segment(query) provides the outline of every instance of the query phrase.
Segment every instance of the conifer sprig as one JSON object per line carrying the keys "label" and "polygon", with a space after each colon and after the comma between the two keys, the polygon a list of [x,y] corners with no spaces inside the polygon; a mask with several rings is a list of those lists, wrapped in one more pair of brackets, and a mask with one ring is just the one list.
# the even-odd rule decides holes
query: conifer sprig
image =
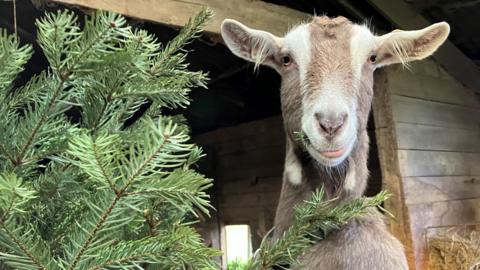
{"label": "conifer sprig", "polygon": [[22,71],[25,64],[30,58],[33,52],[31,46],[29,45],[20,46],[18,39],[14,36],[8,35],[7,30],[0,30],[0,66],[2,67],[2,71],[0,73],[0,94],[5,95],[8,91],[11,84],[17,75]]}
{"label": "conifer sprig", "polygon": [[362,198],[341,204],[337,204],[336,199],[324,200],[326,191],[322,188],[314,192],[311,199],[299,205],[295,209],[295,217],[292,225],[280,238],[273,242],[268,239],[264,240],[253,258],[247,264],[246,269],[251,270],[266,270],[276,266],[280,267],[290,265],[300,265],[299,260],[303,252],[309,247],[328,236],[332,231],[337,230],[349,222],[353,218],[366,214],[370,208],[380,206],[381,203],[389,197],[388,193],[382,192],[371,198]]}

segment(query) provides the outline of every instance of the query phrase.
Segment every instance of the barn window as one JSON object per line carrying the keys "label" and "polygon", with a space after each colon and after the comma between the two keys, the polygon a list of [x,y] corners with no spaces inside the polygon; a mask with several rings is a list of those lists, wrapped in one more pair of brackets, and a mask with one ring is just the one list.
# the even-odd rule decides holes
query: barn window
{"label": "barn window", "polygon": [[225,226],[225,235],[226,241],[225,250],[227,262],[228,264],[235,263],[239,263],[246,262],[252,253],[251,237],[249,225],[241,224],[237,225],[229,225]]}

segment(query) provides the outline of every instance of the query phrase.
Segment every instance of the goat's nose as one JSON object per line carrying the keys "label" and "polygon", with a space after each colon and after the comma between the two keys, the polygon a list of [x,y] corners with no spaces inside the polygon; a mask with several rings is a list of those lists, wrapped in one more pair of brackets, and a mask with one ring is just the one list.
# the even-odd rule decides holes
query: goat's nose
{"label": "goat's nose", "polygon": [[345,122],[347,118],[347,113],[331,114],[326,114],[319,112],[318,112],[314,114],[316,118],[321,132],[325,133],[325,135],[331,138],[339,131]]}

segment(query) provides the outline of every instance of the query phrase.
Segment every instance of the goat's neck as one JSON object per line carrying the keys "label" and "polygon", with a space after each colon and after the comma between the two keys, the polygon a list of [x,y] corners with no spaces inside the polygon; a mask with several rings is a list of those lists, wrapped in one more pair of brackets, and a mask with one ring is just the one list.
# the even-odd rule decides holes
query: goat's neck
{"label": "goat's neck", "polygon": [[293,143],[292,138],[287,138],[285,166],[281,195],[279,199],[275,221],[275,237],[277,237],[290,226],[294,215],[294,206],[308,199],[311,195],[313,191],[319,188],[323,185],[327,193],[328,198],[338,197],[337,202],[342,202],[357,198],[363,195],[365,190],[368,176],[367,161],[369,145],[368,136],[366,130],[359,132],[357,142],[350,156],[343,165],[343,168],[326,168],[318,164],[318,162],[305,154],[305,153],[298,144]]}

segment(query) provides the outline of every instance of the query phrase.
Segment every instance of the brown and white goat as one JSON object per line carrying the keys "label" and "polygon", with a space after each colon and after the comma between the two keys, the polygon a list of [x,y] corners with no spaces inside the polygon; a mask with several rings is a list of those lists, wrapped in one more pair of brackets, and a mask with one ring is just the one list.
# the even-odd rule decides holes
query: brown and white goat
{"label": "brown and white goat", "polygon": [[[373,75],[375,69],[386,65],[422,59],[432,54],[446,39],[449,33],[448,23],[437,23],[418,31],[396,31],[380,36],[374,35],[366,26],[355,24],[343,17],[330,18],[322,16],[313,18],[311,22],[298,25],[281,38],[264,31],[252,29],[236,21],[228,19],[223,22],[221,32],[225,43],[234,54],[257,65],[263,64],[274,68],[282,77],[281,92],[282,112],[287,140],[283,185],[275,220],[275,238],[282,234],[291,224],[293,217],[293,206],[307,198],[320,184],[325,186],[329,196],[338,196],[344,201],[362,196],[365,190],[368,176],[367,161],[369,142],[366,127],[373,94]],[[401,243],[390,234],[379,213],[372,209],[373,214],[355,219],[339,231],[332,234],[309,249],[303,257],[301,269],[346,270],[399,270],[408,269],[406,258]],[[305,134],[306,144],[297,139],[297,133]]]}

